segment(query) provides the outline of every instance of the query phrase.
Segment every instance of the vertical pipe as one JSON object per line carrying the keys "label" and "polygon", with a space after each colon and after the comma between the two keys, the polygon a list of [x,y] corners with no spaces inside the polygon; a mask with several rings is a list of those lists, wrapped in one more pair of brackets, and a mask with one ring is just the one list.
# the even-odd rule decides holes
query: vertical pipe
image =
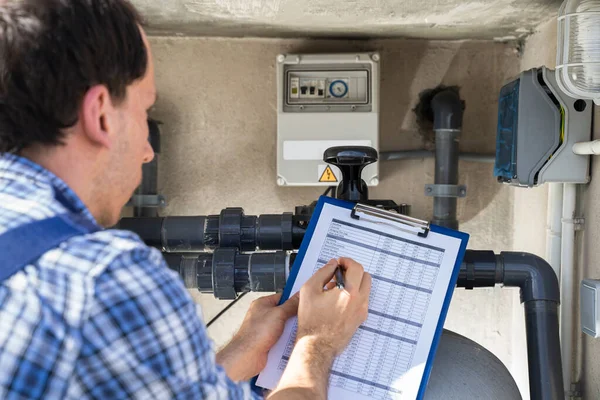
{"label": "vertical pipe", "polygon": [[[151,162],[147,163],[142,166],[142,181],[135,194],[146,195],[158,195],[158,159],[159,155],[155,154],[154,158]],[[158,208],[155,207],[134,206],[134,217],[158,217]]]}
{"label": "vertical pipe", "polygon": [[575,184],[564,184],[562,222],[562,236],[561,273],[560,277],[561,293],[560,320],[561,348],[563,363],[563,380],[565,388],[570,388],[571,383],[573,343],[574,315],[576,311],[574,307],[574,279],[575,275],[574,264],[575,228],[576,186]]}
{"label": "vertical pipe", "polygon": [[560,277],[561,253],[562,227],[563,195],[563,184],[555,183],[550,183],[549,186],[548,199],[547,222],[546,253],[546,257],[545,258],[552,267],[558,277]]}
{"label": "vertical pipe", "polygon": [[555,400],[564,399],[564,392],[558,319],[558,309],[560,294],[558,279],[553,269],[544,259],[528,253],[506,252],[494,256],[493,252],[467,250],[457,283],[459,287],[472,288],[482,286],[494,286],[494,282],[520,288],[521,300],[525,310],[525,323],[527,338],[529,381],[531,400]]}
{"label": "vertical pipe", "polygon": [[[137,189],[135,194],[140,195],[158,195],[158,159],[161,151],[161,147],[159,123],[152,119],[148,119],[147,121],[149,133],[148,139],[155,154],[152,161],[143,165],[142,168],[142,180],[140,185]],[[133,209],[134,217],[158,217],[158,207],[136,206]]]}
{"label": "vertical pipe", "polygon": [[[434,129],[436,138],[435,185],[458,185],[459,135],[461,131],[464,105],[456,88],[446,88],[434,96],[431,101],[431,108],[433,112]],[[434,197],[433,223],[442,226],[452,229],[458,229],[457,212],[457,197]]]}
{"label": "vertical pipe", "polygon": [[[460,129],[435,129],[436,141],[435,176],[434,184],[443,184],[458,185],[459,137]],[[442,226],[452,229],[458,229],[457,212],[457,197],[434,197],[433,223]]]}
{"label": "vertical pipe", "polygon": [[[530,388],[531,399],[538,400],[564,400],[564,389],[559,370],[555,375],[552,366],[558,366],[561,362],[561,356],[558,350],[560,346],[558,327],[558,303],[552,301],[536,300],[524,302],[527,341]],[[556,349],[550,352],[549,349]]]}

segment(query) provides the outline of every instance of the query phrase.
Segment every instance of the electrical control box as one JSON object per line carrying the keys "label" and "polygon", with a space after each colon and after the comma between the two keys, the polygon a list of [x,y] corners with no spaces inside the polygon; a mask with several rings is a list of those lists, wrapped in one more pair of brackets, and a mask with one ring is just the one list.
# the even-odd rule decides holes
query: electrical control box
{"label": "electrical control box", "polygon": [[[346,54],[297,54],[279,55],[276,60],[277,66],[277,148],[277,183],[281,186],[334,186],[342,179],[341,173],[336,167],[323,163],[323,154],[328,148],[338,146],[369,146],[379,151],[379,53],[350,53]],[[363,169],[362,178],[370,187],[379,184],[379,167],[377,162]]]}
{"label": "electrical control box", "polygon": [[502,87],[499,98],[496,157],[494,173],[500,182],[507,183],[515,186],[532,187],[548,182],[561,183],[587,183],[589,179],[589,156],[575,154],[572,150],[574,143],[591,140],[591,131],[593,105],[591,101],[571,97],[560,90],[553,70],[543,67],[522,72],[519,78]]}

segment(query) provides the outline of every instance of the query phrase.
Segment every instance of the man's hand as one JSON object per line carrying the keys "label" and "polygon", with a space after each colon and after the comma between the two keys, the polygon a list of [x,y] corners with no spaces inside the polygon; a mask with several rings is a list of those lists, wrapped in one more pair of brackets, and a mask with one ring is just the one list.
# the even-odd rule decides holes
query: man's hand
{"label": "man's hand", "polygon": [[[362,265],[348,258],[341,258],[337,260],[332,260],[313,275],[300,290],[300,302],[298,314],[298,340],[306,336],[313,338],[324,347],[330,347],[336,355],[340,354],[345,348],[358,328],[366,319],[368,315],[368,304],[371,286],[371,276],[363,270]],[[336,289],[336,283],[331,281],[338,265],[344,271],[345,283],[345,290]]]}
{"label": "man's hand", "polygon": [[238,332],[233,338],[230,343],[217,354],[216,362],[224,367],[229,377],[235,381],[247,380],[256,375],[266,366],[268,352],[281,336],[286,321],[297,313],[299,300],[297,295],[293,296],[282,305],[278,306],[281,294],[276,294],[257,299],[251,305]]}
{"label": "man's hand", "polygon": [[[343,351],[362,322],[366,320],[368,313],[368,304],[371,286],[371,277],[358,262],[346,258],[331,261],[314,274],[305,284],[300,291],[300,303],[298,313],[298,326],[297,341],[284,373],[277,387],[269,396],[269,400],[296,400],[300,399],[323,400],[327,398],[327,385],[330,370],[334,357]],[[339,290],[331,280],[338,265],[344,270],[345,280],[345,290]]]}

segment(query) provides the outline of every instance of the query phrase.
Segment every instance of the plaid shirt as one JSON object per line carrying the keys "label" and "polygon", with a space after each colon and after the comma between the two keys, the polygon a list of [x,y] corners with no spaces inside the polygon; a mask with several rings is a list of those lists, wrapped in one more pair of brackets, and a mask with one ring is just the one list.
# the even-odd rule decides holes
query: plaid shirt
{"label": "plaid shirt", "polygon": [[[233,383],[215,362],[215,355],[204,326],[197,314],[197,308],[177,275],[168,269],[160,253],[148,247],[134,233],[115,230],[102,230],[95,233],[72,238],[0,284],[0,399],[42,398],[54,399],[71,398],[97,398],[108,399],[125,398],[238,399],[255,398],[248,383]],[[66,200],[72,210],[94,221],[90,212],[66,184],[47,170],[21,157],[5,154],[0,157],[0,235],[6,231],[32,221],[52,217],[67,211],[64,205],[55,200],[55,191]]]}

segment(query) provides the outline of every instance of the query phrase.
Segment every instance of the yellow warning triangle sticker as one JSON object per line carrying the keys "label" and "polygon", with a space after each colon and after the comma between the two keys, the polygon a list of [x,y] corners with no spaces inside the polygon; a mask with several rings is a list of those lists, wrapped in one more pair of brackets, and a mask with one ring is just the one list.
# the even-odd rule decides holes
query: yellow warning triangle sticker
{"label": "yellow warning triangle sticker", "polygon": [[330,166],[327,166],[320,178],[318,182],[338,182],[338,181]]}

